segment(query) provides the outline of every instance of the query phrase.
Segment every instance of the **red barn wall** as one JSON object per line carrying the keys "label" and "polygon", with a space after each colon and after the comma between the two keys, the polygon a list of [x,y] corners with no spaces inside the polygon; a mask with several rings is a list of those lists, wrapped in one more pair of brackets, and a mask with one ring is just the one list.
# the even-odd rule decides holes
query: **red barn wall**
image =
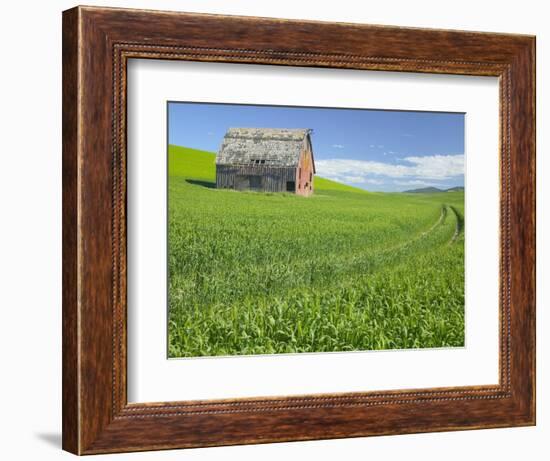
{"label": "red barn wall", "polygon": [[314,191],[314,172],[313,159],[311,151],[308,147],[302,151],[296,174],[296,194],[306,196],[311,195]]}

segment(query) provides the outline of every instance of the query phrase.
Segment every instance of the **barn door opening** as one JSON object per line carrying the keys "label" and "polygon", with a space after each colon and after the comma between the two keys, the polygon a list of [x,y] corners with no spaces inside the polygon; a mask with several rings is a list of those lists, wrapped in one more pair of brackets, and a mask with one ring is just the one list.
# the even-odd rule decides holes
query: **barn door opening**
{"label": "barn door opening", "polygon": [[235,179],[235,189],[240,190],[248,190],[249,188],[249,181],[248,176],[242,175],[237,175]]}
{"label": "barn door opening", "polygon": [[249,182],[251,191],[252,190],[261,190],[263,181],[261,176],[252,175],[254,176],[249,176]]}
{"label": "barn door opening", "polygon": [[263,180],[262,176],[256,175],[237,175],[235,182],[235,188],[238,190],[246,190],[261,191],[263,187]]}
{"label": "barn door opening", "polygon": [[286,191],[289,192],[295,192],[295,181],[287,181],[286,184]]}

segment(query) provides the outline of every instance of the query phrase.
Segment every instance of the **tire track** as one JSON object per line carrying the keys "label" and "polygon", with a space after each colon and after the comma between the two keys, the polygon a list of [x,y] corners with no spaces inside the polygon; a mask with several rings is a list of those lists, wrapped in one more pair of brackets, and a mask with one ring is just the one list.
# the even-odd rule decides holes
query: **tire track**
{"label": "tire track", "polygon": [[464,219],[458,210],[453,206],[448,206],[452,211],[455,216],[456,222],[456,226],[455,231],[450,241],[449,240],[449,244],[453,244],[460,236],[464,231]]}

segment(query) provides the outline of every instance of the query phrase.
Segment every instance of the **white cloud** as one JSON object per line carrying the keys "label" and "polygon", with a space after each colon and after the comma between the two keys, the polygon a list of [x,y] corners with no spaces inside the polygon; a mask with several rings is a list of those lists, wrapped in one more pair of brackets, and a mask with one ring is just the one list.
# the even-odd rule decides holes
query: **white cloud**
{"label": "white cloud", "polygon": [[385,184],[385,181],[380,179],[367,179],[363,182],[367,184],[377,185],[381,185]]}
{"label": "white cloud", "polygon": [[415,157],[413,156],[404,158],[405,161],[414,164],[419,173],[416,175],[428,178],[440,179],[444,179],[455,176],[459,176],[464,174],[464,155],[433,155],[435,156]]}
{"label": "white cloud", "polygon": [[400,186],[436,186],[438,185],[433,183],[420,180],[413,180],[401,181],[395,180],[397,181],[393,181],[393,184]]}
{"label": "white cloud", "polygon": [[453,177],[462,176],[464,173],[464,155],[433,155],[424,157],[414,156],[406,157],[402,159],[405,164],[393,164],[374,161],[369,161],[346,159],[337,159],[317,160],[316,165],[317,171],[320,176],[330,177],[355,176],[360,176],[364,177],[374,175],[386,176],[390,178],[414,178],[420,180],[445,180]]}
{"label": "white cloud", "polygon": [[359,184],[364,182],[365,178],[361,176],[341,176],[343,177],[339,177],[339,182],[349,183],[354,184]]}
{"label": "white cloud", "polygon": [[332,147],[338,149],[343,149],[345,146],[341,144],[333,144]]}
{"label": "white cloud", "polygon": [[381,179],[367,178],[363,176],[341,176],[334,179],[340,182],[351,184],[367,184],[380,185],[384,184],[384,180]]}

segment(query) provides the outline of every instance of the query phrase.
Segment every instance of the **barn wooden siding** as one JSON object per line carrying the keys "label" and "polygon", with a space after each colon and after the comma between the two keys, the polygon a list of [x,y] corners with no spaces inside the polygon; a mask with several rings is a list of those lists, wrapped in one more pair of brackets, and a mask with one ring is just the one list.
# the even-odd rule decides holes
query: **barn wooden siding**
{"label": "barn wooden siding", "polygon": [[313,192],[314,188],[313,184],[315,171],[314,170],[313,157],[309,142],[308,142],[306,148],[301,153],[298,166],[295,170],[296,178],[296,188],[295,193],[304,196],[310,196]]}
{"label": "barn wooden siding", "polygon": [[[217,165],[216,172],[216,187],[221,188],[241,190],[253,190],[261,192],[287,192],[287,182],[293,182],[296,188],[296,168],[292,167],[277,167],[261,165]],[[257,176],[260,185],[250,184],[249,178]]]}

